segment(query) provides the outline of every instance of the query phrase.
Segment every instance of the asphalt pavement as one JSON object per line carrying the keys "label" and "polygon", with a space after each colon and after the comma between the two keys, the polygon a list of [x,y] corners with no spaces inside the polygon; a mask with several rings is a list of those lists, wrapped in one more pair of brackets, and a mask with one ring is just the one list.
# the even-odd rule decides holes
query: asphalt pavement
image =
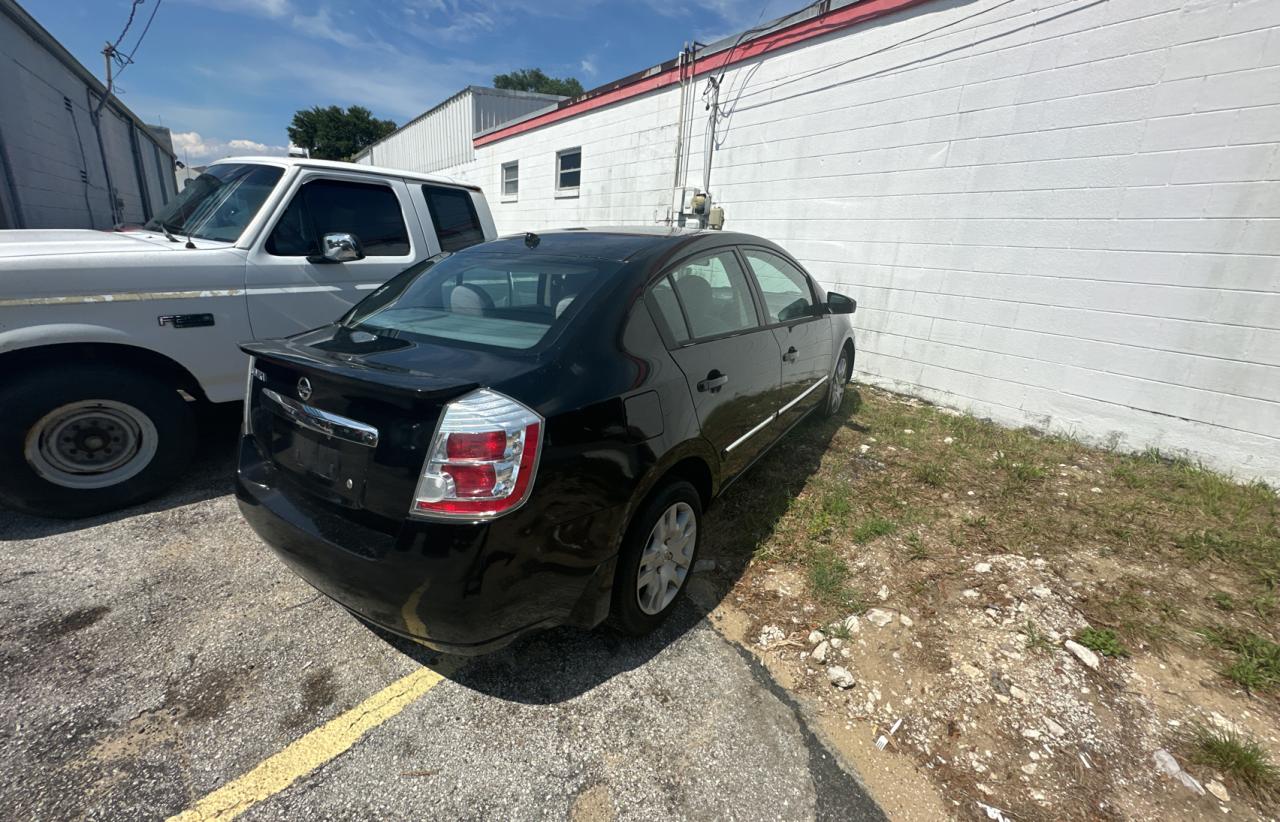
{"label": "asphalt pavement", "polygon": [[466,660],[441,657],[417,645],[374,632],[296,578],[264,548],[240,517],[231,494],[230,435],[216,438],[171,494],[141,508],[78,523],[40,520],[0,510],[0,819],[158,819],[188,811],[188,819],[561,819],[882,819],[854,774],[810,731],[802,711],[750,655],[719,635],[689,599],[658,634],[638,641],[603,630],[553,629],[492,655]]}

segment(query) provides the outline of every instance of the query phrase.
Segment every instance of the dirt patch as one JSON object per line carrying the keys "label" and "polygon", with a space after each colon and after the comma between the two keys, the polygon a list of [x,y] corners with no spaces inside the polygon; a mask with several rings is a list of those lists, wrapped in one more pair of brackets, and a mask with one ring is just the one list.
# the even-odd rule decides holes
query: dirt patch
{"label": "dirt patch", "polygon": [[242,675],[220,668],[213,668],[189,677],[184,676],[169,686],[165,694],[162,711],[166,709],[176,721],[199,722],[216,718],[225,713],[236,696],[247,688]]}
{"label": "dirt patch", "polygon": [[574,822],[609,822],[615,818],[611,799],[607,787],[603,785],[593,785],[580,793],[575,799],[570,811],[570,819]]}
{"label": "dirt patch", "polygon": [[[804,696],[829,739],[854,762],[893,818],[1122,819],[1265,818],[1277,812],[1269,797],[1231,790],[1231,776],[1192,763],[1186,740],[1190,727],[1227,727],[1280,761],[1280,694],[1271,688],[1277,640],[1276,583],[1280,560],[1280,505],[1272,488],[1240,485],[1177,460],[1096,450],[1068,440],[1001,428],[882,392],[862,391],[856,414],[842,421],[809,424],[795,432],[801,445],[761,462],[750,484],[725,496],[703,551],[722,567],[716,625],[757,652],[780,682]],[[1190,777],[1185,781],[1156,764],[1162,750]],[[794,461],[806,442],[825,449],[820,460]],[[774,512],[766,522],[749,512]]]}

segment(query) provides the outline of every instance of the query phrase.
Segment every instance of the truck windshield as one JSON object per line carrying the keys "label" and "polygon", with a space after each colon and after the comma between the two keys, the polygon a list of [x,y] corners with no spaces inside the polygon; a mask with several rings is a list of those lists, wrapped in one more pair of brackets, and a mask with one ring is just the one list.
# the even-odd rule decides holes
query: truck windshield
{"label": "truck windshield", "polygon": [[342,325],[383,336],[450,341],[502,349],[533,349],[567,323],[593,289],[622,264],[594,259],[552,257],[535,254],[470,252],[434,258],[412,266],[369,295],[343,318]]}
{"label": "truck windshield", "polygon": [[229,163],[211,166],[198,177],[190,180],[176,198],[144,225],[151,230],[166,230],[175,235],[234,242],[252,219],[283,174],[283,169],[271,166]]}

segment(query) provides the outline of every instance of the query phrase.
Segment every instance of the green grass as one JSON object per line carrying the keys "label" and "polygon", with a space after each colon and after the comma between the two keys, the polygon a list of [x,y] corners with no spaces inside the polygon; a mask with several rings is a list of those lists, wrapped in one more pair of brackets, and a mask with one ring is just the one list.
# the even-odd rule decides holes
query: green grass
{"label": "green grass", "polygon": [[1220,671],[1224,676],[1250,692],[1271,692],[1280,691],[1280,645],[1253,632],[1233,629],[1208,629],[1202,633],[1208,641],[1234,655],[1234,659]]}
{"label": "green grass", "polygon": [[859,612],[866,609],[861,594],[849,584],[851,574],[847,563],[829,546],[821,546],[813,551],[809,559],[808,573],[810,586],[815,596],[822,604],[832,607]]}
{"label": "green grass", "polygon": [[1211,768],[1221,773],[1234,788],[1243,788],[1260,798],[1274,798],[1280,791],[1280,769],[1272,762],[1269,754],[1259,743],[1231,731],[1199,725],[1193,728],[1188,758],[1192,763]]}
{"label": "green grass", "polygon": [[913,477],[920,483],[935,487],[940,487],[946,485],[949,477],[946,468],[938,462],[927,462],[915,466],[912,470]]}
{"label": "green grass", "polygon": [[1035,622],[1031,620],[1027,620],[1024,626],[1020,631],[1024,635],[1026,649],[1042,654],[1051,652],[1055,646],[1052,640],[1047,635],[1040,631]]}
{"label": "green grass", "polygon": [[1229,612],[1234,611],[1236,607],[1234,599],[1229,593],[1222,591],[1216,591],[1211,596],[1211,600],[1218,609]]}
{"label": "green grass", "polygon": [[1097,628],[1089,627],[1078,633],[1075,640],[1080,644],[1100,654],[1110,657],[1128,657],[1130,653],[1120,640],[1115,631],[1109,628]]}
{"label": "green grass", "polygon": [[869,542],[873,539],[893,533],[897,528],[897,523],[891,520],[880,517],[874,516],[860,522],[851,533],[851,539],[860,544]]}
{"label": "green grass", "polygon": [[[1081,603],[1087,622],[1112,633],[1094,637],[1098,652],[1140,653],[1174,644],[1191,653],[1214,654],[1233,679],[1280,698],[1264,643],[1280,643],[1280,495],[1262,484],[1240,484],[1188,460],[1152,451],[1137,454],[1086,446],[1072,438],[1006,428],[871,389],[858,389],[837,417],[802,425],[727,495],[711,551],[746,562],[789,567],[807,578],[819,620],[847,616],[846,604],[859,601],[852,556],[875,556],[898,581],[896,588],[920,606],[940,607],[948,578],[965,571],[972,556],[999,553],[1041,557],[1054,573],[1078,575],[1090,584]],[[1208,624],[1259,638],[1237,644],[1241,652],[1205,645],[1198,633]],[[874,461],[858,460],[859,447],[874,438]]]}

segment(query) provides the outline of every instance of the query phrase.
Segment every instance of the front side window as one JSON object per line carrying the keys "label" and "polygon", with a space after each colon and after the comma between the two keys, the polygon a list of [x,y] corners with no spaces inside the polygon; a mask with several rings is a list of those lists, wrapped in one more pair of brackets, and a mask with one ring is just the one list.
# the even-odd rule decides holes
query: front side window
{"label": "front side window", "polygon": [[505,163],[501,166],[501,186],[502,196],[506,198],[515,198],[518,196],[519,184],[519,172],[518,161],[514,161]]}
{"label": "front side window", "polygon": [[580,185],[581,169],[581,148],[574,148],[561,151],[557,153],[557,191],[577,191]]}
{"label": "front side window", "polygon": [[755,276],[764,300],[766,314],[770,323],[785,322],[814,316],[814,302],[807,276],[790,262],[776,254],[759,249],[747,248],[744,253]]}
{"label": "front side window", "polygon": [[423,192],[442,250],[455,251],[483,242],[485,238],[470,193],[465,190],[424,184]]}
{"label": "front side window", "polygon": [[236,242],[283,175],[283,168],[250,164],[226,163],[211,166],[196,178],[189,180],[183,190],[143,226],[147,229],[167,231],[174,235],[230,242]]}
{"label": "front side window", "polygon": [[758,322],[754,303],[746,277],[732,252],[726,251],[693,259],[681,265],[669,275],[692,337],[699,338],[712,337],[756,327]]}
{"label": "front side window", "polygon": [[320,241],[325,233],[343,232],[355,235],[367,257],[407,256],[410,252],[410,243],[399,200],[391,188],[384,185],[337,180],[319,179],[305,183],[296,193],[267,240],[266,251],[273,256],[311,256],[320,254]]}
{"label": "front side window", "polygon": [[497,349],[530,350],[549,340],[574,317],[591,292],[619,269],[623,263],[503,252],[480,253],[475,249],[462,254],[450,255],[424,270],[419,266],[411,267],[374,292],[350,311],[341,323],[379,336],[440,341]]}

